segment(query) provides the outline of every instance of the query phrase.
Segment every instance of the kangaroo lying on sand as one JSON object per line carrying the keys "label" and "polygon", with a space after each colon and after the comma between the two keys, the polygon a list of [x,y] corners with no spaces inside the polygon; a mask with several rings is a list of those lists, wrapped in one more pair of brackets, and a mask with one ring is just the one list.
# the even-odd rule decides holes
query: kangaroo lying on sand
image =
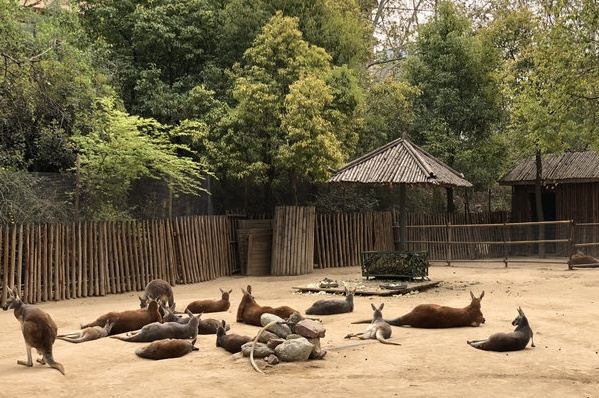
{"label": "kangaroo lying on sand", "polygon": [[145,347],[139,349],[135,351],[135,354],[143,358],[157,360],[181,357],[193,351],[198,351],[199,349],[195,347],[196,339],[194,338],[193,340],[167,339],[156,341]]}
{"label": "kangaroo lying on sand", "polygon": [[599,263],[599,260],[591,256],[587,255],[585,255],[582,251],[578,250],[571,252],[571,254],[568,263],[570,269],[571,267],[576,265],[595,264]]}
{"label": "kangaroo lying on sand", "polygon": [[168,282],[161,279],[154,279],[147,284],[144,291],[143,295],[138,297],[140,301],[140,308],[146,308],[149,302],[154,299],[158,299],[162,303],[166,305],[167,304],[172,311],[175,311],[176,304],[174,300],[173,290],[171,286]]}
{"label": "kangaroo lying on sand", "polygon": [[42,358],[37,360],[42,365],[46,364],[62,373],[64,376],[65,372],[63,365],[55,361],[53,357],[53,347],[57,334],[57,326],[50,316],[45,312],[40,309],[28,304],[23,303],[16,288],[12,290],[7,286],[5,286],[8,296],[6,303],[3,307],[4,312],[10,309],[14,309],[14,315],[20,323],[26,346],[27,358],[27,362],[18,360],[16,364],[32,367],[33,365],[31,350],[34,347]]}
{"label": "kangaroo lying on sand", "polygon": [[226,311],[230,308],[230,304],[229,297],[232,290],[226,291],[221,288],[221,300],[198,300],[191,303],[187,306],[186,311],[189,310],[193,313],[202,313],[221,312]]}
{"label": "kangaroo lying on sand", "polygon": [[346,286],[344,289],[346,296],[344,300],[332,299],[327,299],[319,300],[312,304],[313,305],[306,310],[306,315],[328,315],[346,313],[353,312],[354,306],[353,299],[356,289],[348,290]]}
{"label": "kangaroo lying on sand", "polygon": [[[476,327],[485,322],[481,309],[480,303],[484,295],[484,290],[479,298],[475,297],[471,291],[471,302],[466,308],[457,308],[435,305],[437,304],[424,304],[416,306],[411,312],[392,320],[386,320],[387,323],[394,326],[409,326],[419,328],[441,328],[462,327],[469,326]],[[353,324],[365,323],[369,323],[371,320],[353,322]]]}
{"label": "kangaroo lying on sand", "polygon": [[216,347],[221,347],[233,354],[241,352],[241,346],[244,344],[253,340],[250,336],[243,336],[235,334],[227,335],[225,329],[226,324],[223,319],[221,326],[219,326],[217,330]]}
{"label": "kangaroo lying on sand", "polygon": [[357,337],[362,340],[371,339],[375,339],[384,344],[401,345],[401,344],[393,342],[388,341],[392,334],[392,330],[389,324],[383,320],[382,314],[382,310],[384,306],[383,302],[378,309],[372,303],[371,306],[374,312],[372,321],[366,332],[360,333],[349,334],[344,337],[347,339],[349,339],[353,337]]}
{"label": "kangaroo lying on sand", "polygon": [[170,339],[196,339],[198,332],[198,320],[189,310],[187,313],[189,317],[186,324],[184,324],[177,322],[168,322],[164,323],[156,322],[143,326],[139,332],[133,332],[129,337],[116,336],[112,336],[112,338],[128,342],[152,342],[157,340]]}
{"label": "kangaroo lying on sand", "polygon": [[154,322],[162,322],[162,318],[158,309],[158,302],[152,299],[146,309],[132,310],[120,312],[112,312],[102,315],[93,322],[81,326],[82,329],[95,326],[103,326],[109,321],[114,323],[109,335],[114,335],[141,329],[144,326]]}
{"label": "kangaroo lying on sand", "polygon": [[273,307],[267,306],[261,306],[257,304],[251,293],[251,286],[248,285],[247,290],[241,289],[243,293],[243,296],[238,308],[236,321],[257,326],[262,326],[260,320],[261,315],[265,313],[273,314],[285,319],[289,318],[296,311],[288,306]]}
{"label": "kangaroo lying on sand", "polygon": [[518,316],[512,321],[512,325],[516,326],[516,329],[510,333],[498,333],[491,335],[488,339],[480,340],[467,341],[468,344],[475,348],[488,351],[506,352],[507,351],[517,351],[525,349],[530,339],[531,341],[531,347],[535,347],[533,336],[533,332],[529,325],[527,318],[519,306],[518,310]]}
{"label": "kangaroo lying on sand", "polygon": [[68,342],[75,343],[80,343],[99,339],[105,337],[109,335],[114,323],[108,320],[104,327],[97,326],[89,327],[79,331],[67,334],[59,335],[58,334],[57,338]]}
{"label": "kangaroo lying on sand", "polygon": [[[198,319],[198,335],[208,335],[217,333],[217,328],[221,325],[221,321],[214,319],[201,319],[201,314],[196,316]],[[164,322],[177,322],[183,324],[187,324],[188,320],[180,316],[173,313],[167,308],[162,306],[163,314],[164,312],[163,319]],[[226,323],[226,331],[230,330],[230,325]]]}

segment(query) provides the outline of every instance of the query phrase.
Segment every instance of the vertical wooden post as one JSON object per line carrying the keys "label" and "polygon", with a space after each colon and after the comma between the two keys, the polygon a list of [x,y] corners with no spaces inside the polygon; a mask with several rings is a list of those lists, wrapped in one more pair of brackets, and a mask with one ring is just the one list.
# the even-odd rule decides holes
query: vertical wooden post
{"label": "vertical wooden post", "polygon": [[569,227],[569,244],[568,263],[568,267],[571,271],[573,268],[570,261],[572,254],[574,254],[576,250],[576,224],[574,220],[570,220]]}
{"label": "vertical wooden post", "polygon": [[446,252],[447,265],[451,267],[452,253],[452,243],[451,245],[452,239],[452,235],[451,220],[450,222],[448,217],[448,221],[446,223],[447,243]]}
{"label": "vertical wooden post", "polygon": [[508,266],[508,253],[506,241],[507,241],[506,235],[507,231],[507,225],[504,221],[503,226],[503,242],[504,260],[504,264],[506,269]]}

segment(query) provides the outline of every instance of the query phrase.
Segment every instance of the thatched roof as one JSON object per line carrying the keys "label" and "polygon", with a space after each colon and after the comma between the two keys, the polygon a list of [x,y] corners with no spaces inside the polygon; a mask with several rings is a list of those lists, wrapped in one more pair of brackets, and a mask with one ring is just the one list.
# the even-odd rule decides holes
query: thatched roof
{"label": "thatched roof", "polygon": [[406,184],[415,185],[428,184],[442,186],[472,187],[471,183],[464,179],[464,176],[409,141],[401,138],[393,141],[349,163],[338,171],[330,178],[328,182],[337,183],[391,184]]}
{"label": "thatched roof", "polygon": [[[543,171],[542,178],[545,184],[568,183],[599,182],[599,153],[592,151],[587,151],[583,152],[568,152],[561,154],[556,154],[544,155],[542,158],[542,167]],[[533,157],[516,165],[506,176],[501,179],[500,183],[504,185],[529,185],[534,184],[536,175],[536,167],[535,158]]]}

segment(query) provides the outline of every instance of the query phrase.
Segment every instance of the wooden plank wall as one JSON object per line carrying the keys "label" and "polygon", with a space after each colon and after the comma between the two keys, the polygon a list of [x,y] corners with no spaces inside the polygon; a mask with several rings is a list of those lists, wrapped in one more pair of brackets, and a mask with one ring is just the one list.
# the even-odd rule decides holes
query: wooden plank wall
{"label": "wooden plank wall", "polygon": [[308,207],[291,206],[287,207],[276,207],[273,219],[273,232],[271,266],[271,275],[300,275],[312,272],[314,265],[314,243],[315,221],[316,215],[314,207]]}
{"label": "wooden plank wall", "polygon": [[3,286],[19,287],[24,300],[29,303],[111,294],[142,290],[149,281],[156,278],[164,279],[173,285],[177,283],[195,283],[231,274],[235,257],[230,244],[232,229],[227,216],[196,216],[164,220],[158,220],[31,225],[0,225],[0,272],[2,283],[1,305],[5,303],[7,293]]}
{"label": "wooden plank wall", "polygon": [[363,213],[334,213],[317,215],[315,263],[320,268],[355,266],[360,265],[360,252],[365,251],[385,251],[394,249],[393,234],[393,214],[389,212],[367,212]]}

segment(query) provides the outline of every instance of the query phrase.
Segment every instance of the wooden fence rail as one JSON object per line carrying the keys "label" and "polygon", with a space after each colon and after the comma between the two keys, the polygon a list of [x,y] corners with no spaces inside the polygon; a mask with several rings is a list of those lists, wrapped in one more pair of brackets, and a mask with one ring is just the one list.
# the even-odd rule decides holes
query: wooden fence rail
{"label": "wooden fence rail", "polygon": [[32,225],[0,225],[0,270],[2,285],[1,304],[6,303],[7,293],[4,287],[19,287],[26,302],[32,303],[143,290],[146,284],[152,279],[161,278],[174,285],[178,283],[193,283],[230,275],[234,267],[235,256],[230,243],[233,233],[230,219],[226,216],[195,216],[163,220],[159,220]]}

